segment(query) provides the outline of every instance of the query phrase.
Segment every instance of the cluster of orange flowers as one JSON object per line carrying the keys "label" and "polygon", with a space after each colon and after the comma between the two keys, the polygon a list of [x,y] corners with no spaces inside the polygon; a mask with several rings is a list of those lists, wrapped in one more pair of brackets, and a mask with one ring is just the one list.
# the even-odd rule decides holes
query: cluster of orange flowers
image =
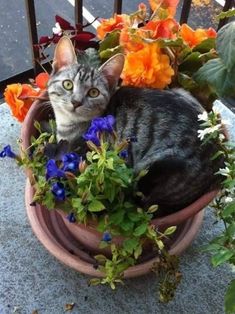
{"label": "cluster of orange flowers", "polygon": [[[174,17],[179,0],[148,0],[153,13],[149,21],[145,22],[147,11],[145,4],[141,3],[138,8],[137,12],[131,16],[123,14],[119,15],[115,14],[111,19],[103,19],[97,30],[97,35],[99,39],[103,40],[108,33],[116,30],[120,30],[120,37],[119,42],[122,47],[126,55],[124,68],[122,75],[123,85],[131,85],[139,87],[143,87],[158,88],[162,89],[168,86],[171,82],[174,73],[169,56],[166,50],[161,48],[158,39],[163,39],[174,40],[180,37],[185,44],[192,48],[208,38],[216,38],[216,32],[213,28],[207,29],[198,29],[194,31],[186,23],[180,26]],[[141,22],[143,26],[138,27]]]}

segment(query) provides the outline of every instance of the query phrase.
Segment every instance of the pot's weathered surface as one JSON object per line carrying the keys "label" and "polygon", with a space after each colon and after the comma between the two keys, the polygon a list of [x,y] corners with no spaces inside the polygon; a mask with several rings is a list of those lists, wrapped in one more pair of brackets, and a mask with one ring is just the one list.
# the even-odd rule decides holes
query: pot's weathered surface
{"label": "pot's weathered surface", "polygon": [[[27,179],[25,194],[26,209],[29,221],[34,232],[37,237],[47,250],[59,260],[68,266],[80,272],[97,277],[103,277],[103,274],[95,268],[96,262],[90,253],[89,248],[85,247],[78,239],[75,239],[69,228],[65,225],[63,220],[56,210],[49,211],[44,207],[39,205],[31,206],[34,190]],[[172,255],[180,255],[192,242],[201,226],[203,218],[203,211],[201,211],[196,215],[189,219],[184,223],[179,226],[177,235],[171,243],[169,249],[169,253]],[[158,262],[158,256],[147,258],[138,264],[129,268],[129,269],[124,272],[124,278],[130,278],[140,276],[150,272],[155,262]]]}

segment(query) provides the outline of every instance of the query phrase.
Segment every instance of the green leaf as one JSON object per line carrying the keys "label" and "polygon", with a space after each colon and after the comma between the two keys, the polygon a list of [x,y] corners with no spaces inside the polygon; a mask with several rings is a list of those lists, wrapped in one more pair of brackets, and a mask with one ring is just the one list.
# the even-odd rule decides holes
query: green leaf
{"label": "green leaf", "polygon": [[179,71],[182,72],[191,73],[195,73],[202,65],[202,61],[200,58],[201,55],[200,52],[196,52],[198,51],[194,52],[193,52],[186,56],[186,57],[183,61],[179,66]]}
{"label": "green leaf", "polygon": [[[124,220],[121,225],[120,227],[125,231],[128,231],[132,230],[134,226],[134,222],[128,220]],[[135,237],[135,234],[134,235]]]}
{"label": "green leaf", "polygon": [[146,232],[148,224],[146,223],[144,223],[142,224],[135,229],[133,235],[137,237],[141,236],[142,235]]}
{"label": "green leaf", "polygon": [[[231,238],[233,238],[235,234],[235,222],[233,222],[227,227],[226,231],[226,235],[227,235]],[[235,251],[234,254],[235,256]]]}
{"label": "green leaf", "polygon": [[219,58],[215,58],[217,59],[210,60],[201,67],[193,76],[194,79],[200,84],[207,83],[213,87],[217,93],[218,94],[222,96],[228,95],[232,95],[234,92],[235,83],[234,82],[235,70],[235,66],[233,72],[228,72],[227,68],[225,66]]}
{"label": "green leaf", "polygon": [[223,61],[223,62],[229,71],[230,70],[235,66],[235,22],[232,22],[225,25],[218,31],[216,44],[216,48],[219,55]]}
{"label": "green leaf", "polygon": [[100,43],[99,50],[100,58],[103,59],[107,59],[116,54],[119,52],[122,52],[122,48],[119,44],[120,30],[114,30],[106,35],[106,36]]}
{"label": "green leaf", "polygon": [[141,219],[142,219],[141,215],[140,215],[137,213],[132,212],[128,212],[128,214],[127,214],[129,219],[134,222],[136,222],[140,220]]}
{"label": "green leaf", "polygon": [[114,170],[113,163],[113,158],[109,158],[108,160],[107,158],[106,165],[107,163],[107,168],[113,170]]}
{"label": "green leaf", "polygon": [[223,218],[227,218],[229,216],[233,213],[235,213],[235,202],[232,202],[228,204],[224,209],[222,213]]}
{"label": "green leaf", "polygon": [[105,207],[103,203],[98,200],[94,200],[96,199],[92,200],[88,207],[88,210],[91,212],[99,212],[105,209]]}
{"label": "green leaf", "polygon": [[119,210],[117,211],[109,214],[109,222],[113,224],[118,225],[122,222],[125,214],[125,211],[123,210]]}
{"label": "green leaf", "polygon": [[198,45],[193,48],[193,51],[197,51],[201,53],[205,53],[210,51],[211,49],[215,48],[215,38],[209,38],[203,41]]}
{"label": "green leaf", "polygon": [[167,235],[165,236],[170,235],[175,232],[175,231],[177,227],[176,226],[172,226],[168,228],[164,231],[164,235]]}
{"label": "green leaf", "polygon": [[91,279],[90,278],[89,284],[93,286],[95,286],[101,283],[101,279],[95,278]]}
{"label": "green leaf", "polygon": [[139,259],[138,258],[142,253],[142,248],[141,244],[139,245],[138,245],[136,249],[134,251],[134,255],[135,259]]}
{"label": "green leaf", "polygon": [[218,19],[222,19],[231,17],[235,16],[235,9],[231,9],[225,12],[221,12],[217,17]]}
{"label": "green leaf", "polygon": [[132,252],[136,249],[139,244],[139,241],[137,239],[133,238],[129,239],[128,239],[123,242],[123,247],[127,252],[132,254]]}
{"label": "green leaf", "polygon": [[226,249],[222,249],[222,250],[213,256],[211,260],[212,262],[212,264],[215,268],[216,267],[229,260],[234,254],[235,253],[230,250]]}
{"label": "green leaf", "polygon": [[178,72],[178,78],[177,76],[179,84],[185,89],[189,91],[190,91],[198,87],[198,85],[190,76],[180,72]]}
{"label": "green leaf", "polygon": [[157,205],[153,205],[148,208],[147,213],[153,213],[157,211],[159,206]]}
{"label": "green leaf", "polygon": [[225,313],[228,314],[234,314],[235,312],[235,280],[232,280],[229,285],[225,295],[225,304],[224,302],[225,308]]}

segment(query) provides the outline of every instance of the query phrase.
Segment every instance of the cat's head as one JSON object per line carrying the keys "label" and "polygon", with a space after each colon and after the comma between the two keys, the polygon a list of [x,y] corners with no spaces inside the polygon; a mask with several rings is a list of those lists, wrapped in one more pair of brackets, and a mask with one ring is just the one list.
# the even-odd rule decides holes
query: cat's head
{"label": "cat's head", "polygon": [[72,43],[68,37],[62,37],[58,43],[55,50],[53,64],[53,70],[50,81],[48,83],[48,91],[50,99],[56,118],[62,120],[67,117],[73,120],[73,122],[77,121],[81,122],[85,121],[89,121],[95,117],[102,115],[106,109],[110,98],[116,90],[119,78],[123,68],[124,62],[124,57],[122,54],[118,54],[111,58],[99,68],[90,68],[90,67],[78,64],[75,52]]}

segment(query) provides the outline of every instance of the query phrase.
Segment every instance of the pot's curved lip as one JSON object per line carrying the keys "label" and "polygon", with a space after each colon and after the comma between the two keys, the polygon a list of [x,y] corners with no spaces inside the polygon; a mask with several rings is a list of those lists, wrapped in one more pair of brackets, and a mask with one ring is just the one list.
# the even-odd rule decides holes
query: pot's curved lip
{"label": "pot's curved lip", "polygon": [[[94,264],[83,258],[84,254],[79,248],[75,247],[73,242],[68,240],[65,235],[63,241],[59,241],[59,237],[55,230],[55,222],[53,224],[53,216],[55,216],[55,211],[50,212],[47,210],[43,212],[43,207],[37,206],[31,206],[34,191],[27,178],[25,192],[26,212],[33,231],[39,240],[50,253],[63,263],[77,271],[96,277],[103,277],[102,273],[94,268]],[[170,255],[179,255],[188,247],[195,237],[202,223],[204,211],[201,211],[196,215],[187,220],[179,236],[174,243],[169,251]],[[140,276],[150,272],[155,262],[158,262],[158,257],[154,257],[146,262],[133,266],[124,272],[124,278],[130,278]],[[71,250],[68,249],[67,245],[71,245]],[[56,228],[60,228],[57,223]]]}

